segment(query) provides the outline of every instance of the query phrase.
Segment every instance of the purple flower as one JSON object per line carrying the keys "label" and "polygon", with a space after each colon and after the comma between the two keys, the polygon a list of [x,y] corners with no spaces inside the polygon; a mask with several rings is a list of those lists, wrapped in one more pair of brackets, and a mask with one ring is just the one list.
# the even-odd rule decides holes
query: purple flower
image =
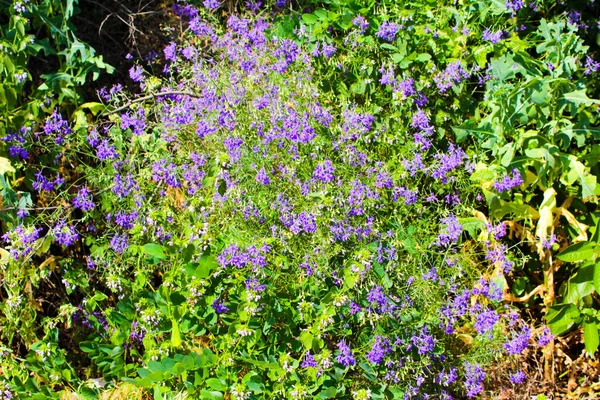
{"label": "purple flower", "polygon": [[477,315],[476,321],[474,325],[475,330],[480,334],[488,333],[488,337],[492,338],[492,331],[495,325],[501,317],[495,312],[497,311],[487,309],[487,310],[482,312]]}
{"label": "purple flower", "polygon": [[391,345],[389,339],[379,335],[375,336],[375,342],[372,347],[372,348],[366,356],[367,360],[372,363],[378,365],[382,363],[386,355],[392,352]]}
{"label": "purple flower", "polygon": [[164,55],[165,55],[165,59],[174,62],[177,60],[177,56],[176,52],[177,46],[175,42],[170,42],[170,44],[163,49]]}
{"label": "purple flower", "polygon": [[208,9],[212,11],[213,11],[219,8],[221,4],[220,1],[216,0],[204,0],[203,2],[203,6]]}
{"label": "purple flower", "polygon": [[367,300],[373,305],[375,311],[380,314],[391,312],[395,308],[386,295],[383,291],[383,286],[376,286],[369,292],[367,296]]}
{"label": "purple flower", "polygon": [[422,131],[428,135],[433,133],[433,128],[430,124],[429,118],[423,110],[419,109],[413,114],[411,123],[411,127],[416,128]]}
{"label": "purple flower", "polygon": [[303,362],[301,363],[301,367],[304,368],[314,367],[318,367],[318,365],[315,359],[313,353],[312,355],[310,351],[308,351],[305,355]]}
{"label": "purple flower", "polygon": [[510,382],[514,384],[521,384],[525,381],[527,377],[525,373],[521,370],[519,370],[513,373],[510,373],[509,378]]}
{"label": "purple flower", "polygon": [[441,94],[445,93],[448,89],[452,88],[454,85],[459,83],[463,80],[469,77],[469,73],[462,67],[460,60],[454,62],[449,64],[448,65],[445,70],[441,72],[434,76],[434,81],[438,89]]}
{"label": "purple flower", "polygon": [[361,307],[356,303],[357,302],[351,301],[349,305],[350,310],[350,314],[354,315],[361,311]]}
{"label": "purple flower", "polygon": [[538,338],[538,343],[537,341],[538,346],[543,347],[547,345],[554,339],[554,335],[552,335],[548,327],[545,327],[544,329]]}
{"label": "purple flower", "polygon": [[341,340],[337,345],[337,347],[339,352],[336,358],[337,362],[345,367],[349,367],[350,366],[355,365],[356,361],[350,348],[344,340]]}
{"label": "purple flower", "polygon": [[381,25],[376,35],[380,38],[386,41],[390,42],[394,41],[399,30],[399,25],[393,22],[385,21]]}
{"label": "purple flower", "polygon": [[529,327],[525,327],[522,332],[516,335],[510,340],[503,345],[509,355],[522,354],[524,350],[529,346],[529,340],[531,336],[531,331]]}
{"label": "purple flower", "polygon": [[61,220],[54,228],[54,235],[58,243],[63,246],[68,247],[76,242],[80,237],[76,230],[74,226],[66,226],[65,220]]}
{"label": "purple flower", "polygon": [[119,155],[115,147],[111,145],[106,138],[103,138],[96,150],[96,157],[101,161],[105,161],[109,159],[118,159]]}
{"label": "purple flower", "polygon": [[137,65],[130,68],[129,73],[130,78],[135,82],[143,82],[145,79],[144,71],[142,67],[138,65]]}
{"label": "purple flower", "polygon": [[511,11],[513,17],[516,13],[518,11],[522,8],[526,6],[524,0],[506,0],[505,5],[506,8]]}
{"label": "purple flower", "polygon": [[502,30],[495,32],[490,32],[489,28],[486,28],[482,34],[482,40],[491,42],[492,44],[496,44],[502,40],[504,34]]}
{"label": "purple flower", "polygon": [[497,191],[501,193],[501,192],[508,191],[515,187],[522,185],[524,182],[518,170],[513,168],[512,176],[507,175],[503,176],[501,180],[494,183],[493,186]]}
{"label": "purple flower", "polygon": [[486,376],[485,371],[479,365],[466,362],[465,365],[465,387],[467,391],[467,398],[473,398],[483,391],[483,382]]}
{"label": "purple flower", "polygon": [[412,96],[416,94],[416,91],[414,85],[414,80],[413,78],[409,78],[398,82],[394,85],[394,91],[399,92],[401,92],[405,98],[411,97]]}
{"label": "purple flower", "polygon": [[336,50],[336,49],[334,45],[323,42],[321,48],[321,53],[324,57],[329,58],[333,56],[335,54]]}
{"label": "purple flower", "polygon": [[213,308],[216,314],[221,314],[225,313],[230,310],[229,309],[226,305],[225,307],[223,300],[222,302],[218,297],[213,301],[212,305],[212,309]]}
{"label": "purple flower", "polygon": [[91,193],[87,187],[82,187],[79,191],[76,197],[74,198],[72,203],[74,208],[79,209],[85,212],[89,212],[95,208],[95,204],[93,203]]}
{"label": "purple flower", "polygon": [[271,183],[271,181],[264,167],[260,169],[256,176],[256,181],[261,184],[263,185],[267,185]]}
{"label": "purple flower", "polygon": [[56,108],[52,115],[47,118],[43,128],[45,134],[50,135],[53,133],[57,133],[56,142],[61,145],[64,141],[64,136],[69,134],[72,132],[66,120],[62,118],[62,116]]}
{"label": "purple flower", "polygon": [[321,181],[322,182],[327,183],[332,182],[334,178],[333,174],[335,170],[331,161],[327,159],[325,161],[317,165],[313,173],[313,178]]}
{"label": "purple flower", "polygon": [[117,233],[113,237],[110,242],[110,248],[116,252],[116,253],[121,254],[127,249],[128,245],[128,235],[126,234],[121,234]]}
{"label": "purple flower", "polygon": [[358,16],[354,18],[352,22],[354,26],[358,27],[362,35],[365,33],[369,26],[369,24],[367,20],[362,16]]}
{"label": "purple flower", "polygon": [[585,64],[586,70],[585,68],[584,74],[589,75],[594,72],[598,71],[599,68],[600,70],[600,62],[597,62],[589,56],[586,56],[586,60]]}
{"label": "purple flower", "polygon": [[461,235],[462,231],[462,227],[455,215],[451,215],[441,220],[444,227],[442,233],[438,236],[436,240],[435,245],[439,247],[447,247],[452,244],[457,242]]}

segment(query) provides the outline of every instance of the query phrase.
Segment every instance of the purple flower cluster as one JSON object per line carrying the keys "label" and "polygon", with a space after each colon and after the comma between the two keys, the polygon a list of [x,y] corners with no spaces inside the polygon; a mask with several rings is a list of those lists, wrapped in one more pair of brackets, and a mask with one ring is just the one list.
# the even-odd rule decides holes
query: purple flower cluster
{"label": "purple flower cluster", "polygon": [[324,183],[328,183],[334,181],[334,175],[335,169],[331,161],[327,159],[323,162],[317,165],[314,170],[313,174],[313,178],[320,181]]}
{"label": "purple flower cluster", "polygon": [[492,44],[496,44],[502,40],[504,36],[504,32],[500,30],[501,31],[491,32],[487,27],[482,34],[482,40],[491,42]]}
{"label": "purple flower cluster", "polygon": [[467,398],[474,398],[484,390],[483,384],[486,374],[482,367],[477,364],[466,362],[465,365],[465,388],[467,392]]}
{"label": "purple flower cluster", "polygon": [[584,74],[589,75],[593,73],[598,71],[600,68],[600,62],[597,62],[589,56],[586,56],[585,67],[585,69]]}
{"label": "purple flower cluster", "polygon": [[87,212],[91,211],[96,207],[92,199],[91,193],[87,187],[82,187],[78,192],[76,196],[72,201],[73,207],[77,209],[81,209],[82,211]]}
{"label": "purple flower cluster", "polygon": [[169,162],[164,158],[152,164],[152,178],[154,182],[160,182],[164,181],[168,186],[178,188],[182,185],[177,175],[177,167],[173,162]]}
{"label": "purple flower cluster", "polygon": [[471,75],[464,69],[459,59],[456,61],[448,64],[444,71],[442,71],[433,77],[435,83],[440,93],[443,94],[455,85],[458,84]]}
{"label": "purple flower cluster", "polygon": [[367,299],[371,304],[373,311],[379,314],[384,314],[393,312],[396,307],[384,292],[383,287],[378,285],[371,289],[367,296]]}
{"label": "purple flower cluster", "polygon": [[24,147],[27,141],[31,128],[24,126],[20,128],[18,133],[10,133],[6,136],[0,139],[5,142],[10,144],[9,149],[9,153],[12,157],[16,158],[29,159],[29,153]]}
{"label": "purple flower cluster", "polygon": [[[110,144],[107,138],[103,138],[100,142],[96,149],[96,156],[100,161],[104,161],[114,159],[118,159],[119,155],[115,147]],[[94,140],[89,144],[95,147],[92,143],[98,143]]]}
{"label": "purple flower cluster", "polygon": [[117,197],[122,198],[129,196],[133,192],[139,190],[139,187],[134,177],[131,173],[128,173],[124,176],[118,173],[114,177],[113,181],[114,185],[112,191]]}
{"label": "purple flower cluster", "polygon": [[65,221],[62,220],[54,227],[53,232],[54,236],[58,244],[68,247],[75,243],[80,237],[79,233],[76,231],[74,226],[67,226]]}
{"label": "purple flower cluster", "polygon": [[129,77],[135,82],[144,82],[146,78],[144,74],[144,71],[142,67],[138,65],[131,67],[129,71]]}
{"label": "purple flower cluster", "polygon": [[381,364],[386,356],[392,352],[392,347],[390,342],[388,338],[379,335],[375,335],[375,342],[372,347],[370,351],[366,355],[367,360],[372,363],[377,365]]}
{"label": "purple flower cluster", "polygon": [[495,182],[493,185],[494,189],[501,193],[501,192],[508,191],[515,187],[522,185],[524,182],[519,171],[517,169],[513,169],[512,176],[506,175],[502,177],[500,181]]}
{"label": "purple flower cluster", "polygon": [[355,365],[356,361],[353,355],[352,351],[348,345],[343,339],[337,344],[337,348],[339,352],[335,360],[340,364],[345,367],[349,367]]}
{"label": "purple flower cluster", "polygon": [[211,306],[214,310],[216,314],[223,314],[229,311],[229,307],[225,306],[224,302],[217,297],[218,298],[215,298]]}
{"label": "purple flower cluster", "polygon": [[121,254],[128,248],[129,244],[129,239],[127,234],[124,234],[116,233],[110,241],[109,247],[116,252],[116,253]]}
{"label": "purple flower cluster", "polygon": [[35,179],[32,183],[33,188],[38,191],[52,191],[57,188],[61,186],[64,182],[64,178],[61,177],[59,173],[53,181],[48,180],[43,174],[41,170],[34,174]]}
{"label": "purple flower cluster", "polygon": [[394,41],[399,30],[399,25],[394,22],[386,21],[381,24],[379,29],[376,35],[383,40],[390,42]]}
{"label": "purple flower cluster", "polygon": [[243,250],[234,243],[222,251],[217,257],[217,260],[222,269],[231,266],[240,269],[250,265],[253,270],[261,269],[267,266],[266,256],[270,249],[270,246],[264,244],[260,248],[253,245]]}
{"label": "purple flower cluster", "polygon": [[43,127],[44,133],[49,136],[55,134],[55,142],[60,145],[64,143],[65,136],[69,135],[72,131],[68,124],[68,121],[64,119],[57,109],[55,109],[52,115],[47,118]]}
{"label": "purple flower cluster", "polygon": [[554,335],[552,335],[549,328],[545,326],[542,332],[539,336],[537,342],[538,346],[543,347],[547,345],[554,339]]}
{"label": "purple flower cluster", "polygon": [[520,384],[524,383],[527,378],[527,375],[522,370],[518,370],[518,371],[509,374],[509,379],[511,383],[516,384]]}
{"label": "purple flower cluster", "polygon": [[451,215],[444,218],[440,221],[444,225],[443,230],[438,236],[434,244],[439,247],[447,247],[457,242],[462,234],[462,226],[455,215]]}
{"label": "purple flower cluster", "polygon": [[531,329],[526,326],[521,332],[516,334],[509,340],[503,345],[508,354],[511,355],[522,354],[525,349],[529,346],[529,341],[531,337]]}
{"label": "purple flower cluster", "polygon": [[309,351],[305,354],[305,356],[303,362],[301,363],[301,367],[304,368],[314,368],[318,367],[318,363],[317,363],[313,354]]}
{"label": "purple flower cluster", "polygon": [[1,238],[10,246],[8,249],[12,257],[17,260],[28,255],[33,249],[33,245],[40,237],[43,228],[35,228],[34,226],[24,227],[23,225],[19,225],[11,231],[6,232]]}
{"label": "purple flower cluster", "polygon": [[485,309],[478,314],[475,321],[474,326],[475,330],[480,334],[484,335],[483,334],[487,333],[490,339],[493,335],[492,330],[496,324],[500,319],[500,317],[496,311],[491,309]]}
{"label": "purple flower cluster", "polygon": [[361,34],[365,33],[369,26],[369,22],[362,16],[356,16],[352,21],[353,25],[359,28]]}
{"label": "purple flower cluster", "polygon": [[506,8],[511,11],[512,15],[516,15],[516,12],[525,7],[526,5],[524,0],[506,0],[505,5]]}

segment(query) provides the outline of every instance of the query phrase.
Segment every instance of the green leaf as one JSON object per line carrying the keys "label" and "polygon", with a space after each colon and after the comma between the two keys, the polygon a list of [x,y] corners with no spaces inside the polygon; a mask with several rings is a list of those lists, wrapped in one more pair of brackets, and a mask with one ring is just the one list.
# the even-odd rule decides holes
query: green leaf
{"label": "green leaf", "polygon": [[312,348],[312,344],[314,337],[310,332],[306,332],[306,331],[300,334],[300,341],[306,349],[310,349]]}
{"label": "green leaf", "polygon": [[585,265],[580,267],[575,276],[571,278],[568,284],[565,298],[568,303],[574,303],[578,302],[586,296],[594,292],[594,274],[595,270],[594,265]]}
{"label": "green leaf", "polygon": [[596,258],[598,251],[596,243],[586,241],[574,244],[570,246],[557,255],[556,257],[562,261],[569,262],[575,262],[592,259]]}
{"label": "green leaf", "polygon": [[549,310],[546,319],[551,331],[553,335],[559,335],[569,330],[580,318],[580,313],[576,306],[572,304],[562,304],[549,307]]}
{"label": "green leaf", "polygon": [[201,390],[201,399],[215,400],[222,399],[223,397],[223,393],[216,391]]}
{"label": "green leaf", "polygon": [[600,294],[600,262],[596,262],[594,266],[593,281],[593,282],[596,292]]}
{"label": "green leaf", "polygon": [[312,25],[318,22],[318,17],[312,14],[303,14],[302,17],[303,21],[310,25]]}
{"label": "green leaf", "polygon": [[96,102],[88,102],[83,104],[78,107],[78,110],[81,109],[87,108],[94,116],[96,115],[105,108],[104,104]]}
{"label": "green leaf", "polygon": [[587,97],[585,89],[579,90],[564,94],[560,99],[559,97],[559,103],[561,100],[563,101],[572,103],[576,105],[584,104],[587,105],[596,104],[600,104],[600,100],[591,99]]}
{"label": "green leaf", "polygon": [[152,243],[149,243],[143,246],[143,248],[144,252],[149,255],[153,257],[155,257],[159,259],[166,259],[167,257],[164,251],[164,248],[160,245]]}
{"label": "green leaf", "polygon": [[180,346],[182,342],[178,323],[173,319],[171,319],[172,325],[171,339],[171,343],[173,347],[178,347]]}
{"label": "green leaf", "polygon": [[432,58],[430,54],[426,53],[419,53],[415,59],[415,60],[419,62],[424,62],[428,61]]}
{"label": "green leaf", "polygon": [[596,188],[597,184],[596,177],[588,172],[583,164],[578,160],[576,156],[571,155],[568,157],[570,166],[570,170],[567,175],[567,180],[571,183],[578,179],[581,185],[582,191],[582,198],[586,199],[595,195]]}
{"label": "green leaf", "polygon": [[211,388],[218,391],[223,391],[228,388],[227,387],[223,381],[217,378],[210,378],[206,380],[206,382],[210,388]]}
{"label": "green leaf", "polygon": [[584,324],[584,341],[587,352],[592,356],[593,356],[597,349],[600,342],[599,338],[597,325],[595,321],[586,321]]}
{"label": "green leaf", "polygon": [[0,175],[4,175],[6,172],[15,173],[15,169],[12,167],[9,159],[2,157],[0,157]]}

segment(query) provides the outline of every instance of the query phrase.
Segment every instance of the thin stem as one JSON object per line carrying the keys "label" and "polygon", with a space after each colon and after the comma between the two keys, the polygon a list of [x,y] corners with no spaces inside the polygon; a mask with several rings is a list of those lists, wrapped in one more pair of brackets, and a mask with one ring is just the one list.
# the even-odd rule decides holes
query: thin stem
{"label": "thin stem", "polygon": [[154,98],[163,96],[174,95],[184,95],[196,98],[201,98],[200,94],[193,93],[182,91],[166,91],[168,92],[163,92],[152,94],[135,99],[130,101],[124,105],[113,110],[105,113],[101,114],[101,116],[105,117],[112,114],[117,113],[131,106],[132,104],[142,102]]}

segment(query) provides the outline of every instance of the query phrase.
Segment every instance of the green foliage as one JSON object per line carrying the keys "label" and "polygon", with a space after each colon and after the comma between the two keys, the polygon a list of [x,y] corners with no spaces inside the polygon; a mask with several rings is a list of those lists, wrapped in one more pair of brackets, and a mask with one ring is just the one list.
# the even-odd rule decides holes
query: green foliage
{"label": "green foliage", "polygon": [[40,1],[3,1],[2,16],[8,21],[0,26],[1,35],[0,46],[2,53],[0,61],[0,112],[7,117],[0,120],[0,135],[5,136],[21,127],[41,122],[52,109],[57,106],[71,108],[82,103],[82,89],[85,84],[98,78],[100,73],[104,71],[110,73],[115,69],[103,62],[103,57],[95,55],[95,50],[78,39],[73,25],[70,21],[72,16],[80,11],[77,7],[77,0],[63,0],[57,1],[44,0]]}
{"label": "green foliage", "polygon": [[[10,46],[15,57],[4,57],[0,69],[6,133],[24,127],[22,145],[31,157],[0,157],[0,179],[6,247],[0,252],[3,290],[1,303],[2,379],[8,390],[23,398],[56,398],[61,389],[97,396],[97,384],[131,383],[161,399],[186,394],[191,398],[413,398],[426,395],[472,397],[484,391],[485,373],[475,376],[479,366],[498,371],[488,380],[518,390],[505,366],[524,362],[525,347],[535,357],[545,322],[556,336],[579,328],[590,356],[598,352],[600,269],[598,160],[599,146],[597,79],[586,72],[585,56],[593,52],[576,25],[552,16],[550,3],[512,13],[503,2],[422,2],[326,1],[296,13],[277,7],[272,25],[259,16],[229,19],[229,28],[198,23],[218,20],[219,13],[203,8],[179,25],[185,30],[151,64],[162,68],[164,75],[150,76],[142,60],[129,72],[140,93],[112,90],[105,104],[82,98],[81,87],[111,68],[75,37],[71,23],[76,1],[27,3],[25,12],[10,8],[2,46]],[[34,71],[45,81],[34,89],[30,65],[41,53],[58,63],[53,71]],[[399,23],[393,40],[380,31],[389,22]],[[532,308],[543,310],[544,320],[530,319]],[[26,71],[28,80],[18,83],[17,71]],[[33,28],[43,34],[29,41]],[[503,30],[495,40],[483,36]]]}

